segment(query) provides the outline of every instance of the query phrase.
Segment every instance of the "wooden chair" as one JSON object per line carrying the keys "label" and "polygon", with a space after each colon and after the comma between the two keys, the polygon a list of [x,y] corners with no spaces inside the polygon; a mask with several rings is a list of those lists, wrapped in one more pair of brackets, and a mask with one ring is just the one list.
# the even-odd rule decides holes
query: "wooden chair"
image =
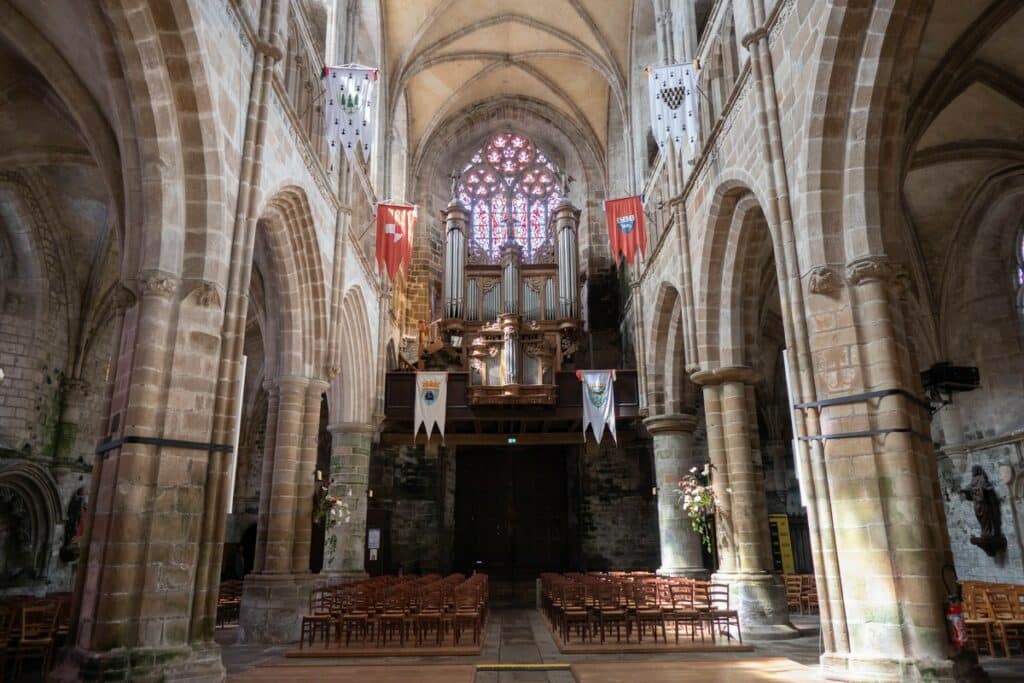
{"label": "wooden chair", "polygon": [[6,680],[5,671],[12,632],[14,629],[16,620],[19,616],[17,608],[12,604],[0,604],[0,681]]}
{"label": "wooden chair", "polygon": [[976,586],[975,582],[964,582],[962,589],[964,604],[964,618],[968,639],[974,649],[981,653],[984,645],[984,653],[990,656],[996,656],[993,634],[994,621],[983,591]]}
{"label": "wooden chair", "polygon": [[592,626],[591,619],[591,613],[586,606],[583,586],[577,583],[566,582],[562,587],[561,594],[561,618],[562,636],[565,643],[569,642],[572,626],[575,625],[577,633],[584,640],[589,638]]}
{"label": "wooden chair", "polygon": [[994,620],[993,629],[994,635],[1002,645],[1006,657],[1012,656],[1015,650],[1019,653],[1024,654],[1024,616],[1022,612],[1020,603],[1009,587],[997,586],[984,588],[985,599],[988,603],[990,613]]}
{"label": "wooden chair", "polygon": [[610,581],[605,581],[595,586],[596,611],[598,629],[600,634],[600,642],[605,643],[606,629],[614,624],[616,633],[616,641],[621,643],[621,627],[625,625],[627,642],[629,641],[632,623],[629,619],[627,611],[621,599],[621,589],[617,583]]}
{"label": "wooden chair", "polygon": [[365,593],[359,592],[352,595],[344,605],[337,621],[337,638],[340,642],[342,633],[344,633],[346,647],[350,644],[353,632],[360,634],[362,643],[365,647],[368,636],[372,635],[374,621],[371,612],[371,602]]}
{"label": "wooden chair", "polygon": [[384,601],[382,609],[378,616],[377,633],[378,644],[385,647],[389,639],[397,630],[400,646],[404,647],[407,634],[412,629],[413,619],[409,605],[410,596],[403,590],[395,590]]}
{"label": "wooden chair", "polygon": [[446,625],[451,622],[452,617],[445,612],[444,596],[441,589],[437,588],[425,594],[414,617],[417,645],[422,644],[428,631],[433,627],[435,634],[435,643],[440,646],[446,631]]}
{"label": "wooden chair", "polygon": [[477,590],[472,587],[460,587],[455,593],[455,609],[453,617],[453,623],[454,641],[456,645],[460,642],[463,629],[468,623],[473,632],[473,644],[478,644],[482,628],[482,617],[479,604],[479,596]]}
{"label": "wooden chair", "polygon": [[23,661],[27,659],[41,659],[41,672],[45,675],[49,672],[53,650],[57,618],[58,605],[56,601],[44,600],[26,604],[21,609],[20,629],[17,634],[17,642],[14,648],[14,667],[16,680],[21,674]]}
{"label": "wooden chair", "polygon": [[802,604],[808,613],[817,613],[819,609],[818,599],[818,595],[815,582],[815,576],[806,574],[801,576],[802,582]]}
{"label": "wooden chair", "polygon": [[653,638],[657,643],[657,631],[660,624],[663,639],[667,644],[667,633],[665,615],[658,603],[657,592],[657,584],[647,581],[634,583],[634,598],[635,602],[634,615],[638,632],[638,642],[642,642],[645,627],[650,625]]}
{"label": "wooden chair", "polygon": [[329,643],[329,635],[334,619],[330,610],[330,591],[321,588],[310,591],[309,612],[301,618],[300,649],[302,649],[308,637],[310,648],[314,644],[317,634],[323,635],[325,646]]}
{"label": "wooden chair", "polygon": [[786,592],[787,606],[790,612],[796,611],[803,615],[804,609],[804,600],[803,579],[801,575],[786,574],[784,578]]}
{"label": "wooden chair", "polygon": [[696,633],[699,629],[702,642],[705,638],[704,623],[701,612],[694,603],[694,583],[689,582],[670,585],[670,596],[672,604],[671,612],[667,616],[674,626],[676,644],[679,640],[680,626],[684,625],[688,627],[691,638],[691,642],[695,642]]}
{"label": "wooden chair", "polygon": [[734,624],[739,641],[742,645],[742,638],[737,610],[730,608],[729,585],[712,583],[709,587],[708,594],[711,608],[709,613],[713,631],[713,639],[716,630],[728,638],[732,638],[730,630]]}

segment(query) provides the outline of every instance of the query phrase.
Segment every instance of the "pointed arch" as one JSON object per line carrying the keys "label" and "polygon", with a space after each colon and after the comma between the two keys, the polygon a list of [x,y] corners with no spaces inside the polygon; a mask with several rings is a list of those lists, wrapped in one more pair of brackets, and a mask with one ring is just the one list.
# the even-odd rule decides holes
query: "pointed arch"
{"label": "pointed arch", "polygon": [[365,299],[360,286],[353,286],[345,294],[342,305],[342,324],[343,336],[341,343],[342,358],[340,374],[332,380],[329,397],[333,423],[370,424],[372,419],[375,391],[375,353]]}

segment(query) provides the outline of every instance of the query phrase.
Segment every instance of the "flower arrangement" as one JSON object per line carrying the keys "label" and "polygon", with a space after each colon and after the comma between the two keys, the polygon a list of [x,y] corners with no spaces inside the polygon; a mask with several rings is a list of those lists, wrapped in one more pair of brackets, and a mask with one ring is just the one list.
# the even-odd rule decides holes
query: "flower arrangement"
{"label": "flower arrangement", "polygon": [[689,474],[685,475],[678,483],[677,493],[679,497],[679,503],[690,518],[691,526],[701,537],[703,545],[709,552],[713,552],[712,525],[712,517],[718,510],[717,500],[711,485],[711,473],[713,466],[706,463],[701,470],[696,467],[690,468]]}
{"label": "flower arrangement", "polygon": [[343,521],[347,523],[351,517],[351,510],[349,504],[343,497],[331,494],[329,488],[329,483],[318,483],[313,513],[314,521],[324,525],[328,556],[328,562],[333,561],[336,552],[337,538],[331,531],[337,524]]}

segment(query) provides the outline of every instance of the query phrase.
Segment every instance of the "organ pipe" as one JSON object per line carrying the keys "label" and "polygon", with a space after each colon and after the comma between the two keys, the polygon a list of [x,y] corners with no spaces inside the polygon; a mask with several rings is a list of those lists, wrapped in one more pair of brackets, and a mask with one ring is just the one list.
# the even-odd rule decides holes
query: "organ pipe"
{"label": "organ pipe", "polygon": [[453,199],[444,215],[446,228],[444,286],[445,318],[459,320],[464,318],[465,307],[466,219],[465,210],[458,201]]}
{"label": "organ pipe", "polygon": [[555,215],[557,239],[558,263],[558,282],[560,317],[564,319],[575,319],[578,315],[578,272],[577,230],[580,212],[566,199],[557,207]]}

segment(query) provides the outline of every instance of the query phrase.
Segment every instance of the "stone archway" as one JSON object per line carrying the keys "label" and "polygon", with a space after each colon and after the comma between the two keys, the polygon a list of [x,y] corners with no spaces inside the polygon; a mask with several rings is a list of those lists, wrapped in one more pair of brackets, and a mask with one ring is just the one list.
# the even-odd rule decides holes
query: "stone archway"
{"label": "stone archway", "polygon": [[0,584],[12,589],[26,581],[32,581],[46,574],[51,558],[57,527],[62,517],[56,483],[47,470],[34,463],[22,460],[0,462]]}

